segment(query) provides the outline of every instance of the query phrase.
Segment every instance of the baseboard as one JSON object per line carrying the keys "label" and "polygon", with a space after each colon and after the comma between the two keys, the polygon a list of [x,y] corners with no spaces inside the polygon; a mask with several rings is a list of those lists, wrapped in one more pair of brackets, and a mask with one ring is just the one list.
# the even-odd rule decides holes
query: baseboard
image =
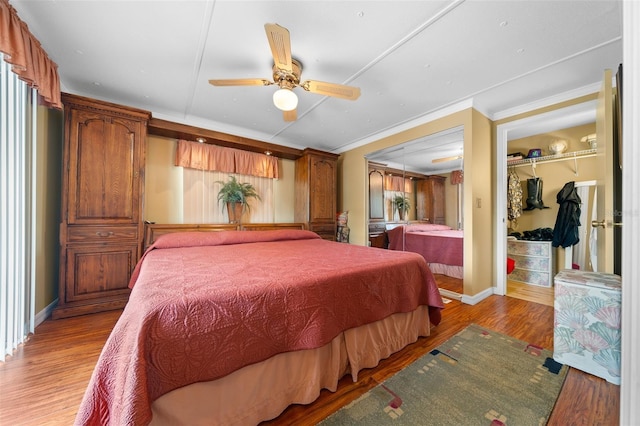
{"label": "baseboard", "polygon": [[439,288],[439,293],[440,291],[441,296],[451,299],[460,301],[462,297],[462,295],[445,289]]}
{"label": "baseboard", "polygon": [[491,288],[486,289],[472,296],[466,295],[462,295],[462,299],[461,300],[462,302],[467,304],[474,305],[490,296],[494,294],[494,290],[492,286]]}
{"label": "baseboard", "polygon": [[56,298],[52,303],[47,306],[42,310],[35,315],[35,321],[34,328],[41,324],[43,322],[48,318],[51,316],[53,310],[57,304],[58,303],[58,299]]}

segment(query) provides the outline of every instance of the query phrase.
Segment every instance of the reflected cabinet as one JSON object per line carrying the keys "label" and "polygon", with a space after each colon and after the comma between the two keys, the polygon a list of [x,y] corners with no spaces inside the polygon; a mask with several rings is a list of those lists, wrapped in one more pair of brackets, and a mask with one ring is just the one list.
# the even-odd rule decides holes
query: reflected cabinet
{"label": "reflected cabinet", "polygon": [[424,179],[418,180],[416,184],[416,209],[417,219],[423,221],[436,224],[446,224],[445,209],[445,186],[446,177],[434,175]]}
{"label": "reflected cabinet", "polygon": [[369,171],[369,217],[370,221],[385,221],[384,212],[384,175],[382,171],[375,169]]}

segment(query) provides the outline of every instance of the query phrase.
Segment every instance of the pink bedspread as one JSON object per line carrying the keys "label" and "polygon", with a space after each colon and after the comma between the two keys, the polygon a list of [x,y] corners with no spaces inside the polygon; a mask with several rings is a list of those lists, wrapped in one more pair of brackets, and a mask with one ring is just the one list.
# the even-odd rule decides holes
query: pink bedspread
{"label": "pink bedspread", "polygon": [[424,257],[428,263],[438,263],[448,265],[463,266],[463,231],[448,229],[429,231],[423,231],[417,228],[414,232],[410,226],[404,234],[404,242],[403,239],[403,226],[400,226],[388,231],[389,245],[389,249],[394,250],[403,250],[418,253]]}
{"label": "pink bedspread", "polygon": [[230,231],[210,233],[181,233],[164,235],[148,250],[136,268],[130,285],[133,289],[128,304],[104,347],[77,415],[76,424],[95,425],[147,424],[151,419],[150,403],[167,392],[192,383],[216,379],[249,364],[264,360],[278,353],[323,346],[344,330],[384,318],[395,312],[409,312],[421,304],[433,307],[432,323],[438,324],[443,304],[434,279],[423,258],[413,253],[396,252],[321,240],[314,232],[296,230]]}

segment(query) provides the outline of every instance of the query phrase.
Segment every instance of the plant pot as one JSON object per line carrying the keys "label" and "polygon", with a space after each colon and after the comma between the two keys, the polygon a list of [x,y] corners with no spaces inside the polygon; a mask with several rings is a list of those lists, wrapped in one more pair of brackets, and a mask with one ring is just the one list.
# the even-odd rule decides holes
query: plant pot
{"label": "plant pot", "polygon": [[403,221],[405,216],[405,213],[403,209],[398,209],[398,211],[399,221]]}
{"label": "plant pot", "polygon": [[236,223],[240,224],[241,222],[243,211],[243,204],[239,202],[233,203],[226,203],[227,211],[229,219],[229,223]]}

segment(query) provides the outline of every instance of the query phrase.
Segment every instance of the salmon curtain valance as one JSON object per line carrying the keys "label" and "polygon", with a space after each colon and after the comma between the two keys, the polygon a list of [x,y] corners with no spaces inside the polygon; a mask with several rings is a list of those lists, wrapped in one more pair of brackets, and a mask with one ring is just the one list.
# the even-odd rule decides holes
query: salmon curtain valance
{"label": "salmon curtain valance", "polygon": [[37,39],[31,34],[26,24],[18,17],[17,13],[7,0],[0,0],[0,50],[4,55],[4,61],[12,65],[12,71],[23,81],[38,91],[42,102],[46,106],[61,109],[62,105],[60,90],[60,84],[57,66],[48,56]]}
{"label": "salmon curtain valance", "polygon": [[407,192],[413,192],[412,180],[405,178],[401,176],[385,175],[385,184],[384,189],[388,191]]}
{"label": "salmon curtain valance", "polygon": [[453,185],[462,184],[463,182],[463,171],[461,170],[455,170],[453,171],[452,171],[450,176],[451,184]]}
{"label": "salmon curtain valance", "polygon": [[178,140],[175,165],[190,168],[203,170],[216,171],[269,178],[278,178],[278,163],[277,158],[263,154],[250,152],[236,149],[183,140]]}

